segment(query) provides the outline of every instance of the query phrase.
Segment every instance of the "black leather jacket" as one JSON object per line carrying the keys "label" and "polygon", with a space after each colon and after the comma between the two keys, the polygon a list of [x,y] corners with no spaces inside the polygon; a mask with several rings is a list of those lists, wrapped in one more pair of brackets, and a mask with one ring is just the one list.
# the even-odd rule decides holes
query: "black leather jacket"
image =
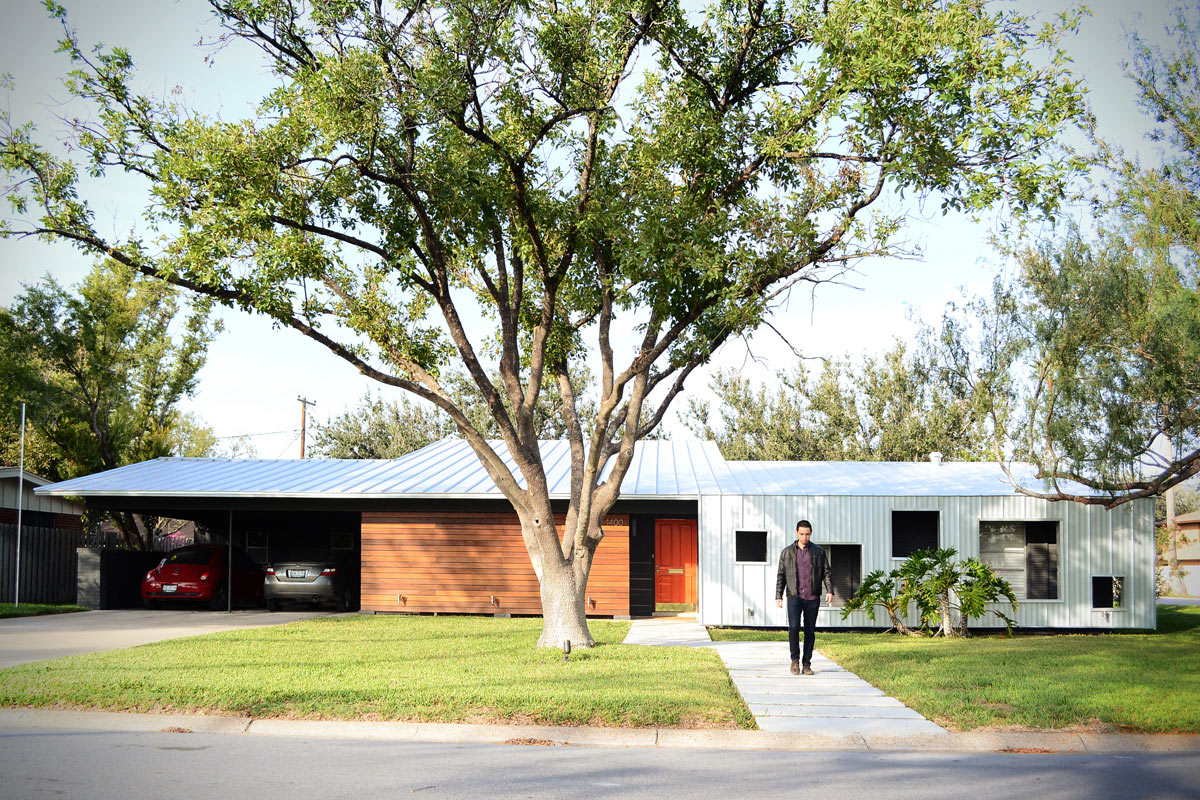
{"label": "black leather jacket", "polygon": [[[776,599],[783,599],[785,587],[788,598],[797,596],[797,568],[796,563],[798,542],[793,542],[782,550],[777,573]],[[810,542],[808,547],[812,569],[811,587],[824,587],[824,594],[832,593],[827,556],[823,548]]]}

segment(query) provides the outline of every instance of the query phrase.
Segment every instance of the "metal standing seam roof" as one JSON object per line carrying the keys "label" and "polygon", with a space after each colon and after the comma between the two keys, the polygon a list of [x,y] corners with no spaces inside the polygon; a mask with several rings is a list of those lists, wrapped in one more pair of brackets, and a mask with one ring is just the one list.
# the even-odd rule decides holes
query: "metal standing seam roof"
{"label": "metal standing seam roof", "polygon": [[[740,493],[757,495],[900,496],[1010,496],[1018,494],[999,464],[992,462],[869,462],[729,461],[727,465]],[[1024,486],[1034,490],[1044,485],[1031,464],[1011,464],[1012,475]],[[1070,482],[1060,482],[1059,486],[1065,491],[1083,495],[1096,494],[1092,489]]]}
{"label": "metal standing seam roof", "polygon": [[[232,459],[162,458],[34,489],[38,495],[132,497],[498,498],[502,497],[465,439],[445,439],[394,460],[341,459]],[[621,490],[622,497],[692,499],[707,495],[862,496],[1009,496],[1017,493],[996,463],[928,462],[804,462],[726,461],[713,441],[689,440],[651,440],[639,442]],[[567,441],[544,441],[540,445],[551,498],[570,497],[570,449]],[[1014,473],[1027,487],[1039,486],[1030,465],[1013,465]],[[491,443],[497,453],[515,473],[515,463],[502,442]],[[1088,493],[1083,486],[1062,487],[1071,491]]]}
{"label": "metal standing seam roof", "polygon": [[[434,498],[503,497],[465,440],[445,439],[397,459],[381,460],[351,459],[247,459],[161,458],[62,482],[37,490],[42,494],[88,497],[344,497],[377,498],[414,497]],[[728,480],[728,468],[714,443],[695,440],[677,441],[656,440],[639,442],[622,487],[623,497],[694,498],[703,493],[713,493]],[[551,497],[570,497],[570,449],[567,441],[543,441],[540,446]],[[501,441],[491,444],[507,466],[519,475],[513,459]]]}

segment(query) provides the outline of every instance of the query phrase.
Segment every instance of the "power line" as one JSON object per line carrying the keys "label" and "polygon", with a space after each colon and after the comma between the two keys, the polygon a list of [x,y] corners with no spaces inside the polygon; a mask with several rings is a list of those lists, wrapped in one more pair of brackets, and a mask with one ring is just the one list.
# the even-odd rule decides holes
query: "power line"
{"label": "power line", "polygon": [[299,429],[288,429],[279,431],[252,433],[221,436],[213,437],[217,440],[232,439],[249,438],[261,436],[279,435],[286,434],[296,434]]}

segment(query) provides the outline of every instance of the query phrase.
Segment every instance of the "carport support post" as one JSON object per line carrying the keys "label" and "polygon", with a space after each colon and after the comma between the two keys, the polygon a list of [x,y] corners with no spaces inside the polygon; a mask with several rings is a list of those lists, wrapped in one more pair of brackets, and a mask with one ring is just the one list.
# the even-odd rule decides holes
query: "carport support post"
{"label": "carport support post", "polygon": [[227,613],[232,613],[232,600],[234,576],[233,551],[233,510],[229,509],[228,537],[227,598]]}

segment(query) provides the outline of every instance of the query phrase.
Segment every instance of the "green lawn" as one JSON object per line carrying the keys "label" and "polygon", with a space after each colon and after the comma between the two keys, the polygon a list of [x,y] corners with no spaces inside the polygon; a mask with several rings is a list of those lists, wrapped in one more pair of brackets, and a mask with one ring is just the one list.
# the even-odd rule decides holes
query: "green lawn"
{"label": "green lawn", "polygon": [[576,650],[565,663],[561,652],[533,647],[541,628],[541,619],[393,616],[318,618],[282,626],[179,639],[117,651],[81,655],[0,670],[0,705],[166,712],[193,712],[261,717],[489,722],[495,721],[647,727],[753,728],[754,724],[715,652],[703,649],[618,645],[630,627],[628,622],[590,621],[590,628],[599,645],[592,650]]}
{"label": "green lawn", "polygon": [[0,603],[0,619],[8,618],[45,615],[77,612],[90,610],[89,609],[74,605],[61,605],[22,603],[18,606],[11,603]]}
{"label": "green lawn", "polygon": [[[974,636],[966,640],[916,639],[890,634],[817,633],[817,647],[824,655],[938,723],[958,731],[984,727],[1070,728],[1140,732],[1200,732],[1200,607],[1158,606],[1158,632],[1082,635]],[[713,639],[740,640],[786,639],[786,631],[713,630]]]}

